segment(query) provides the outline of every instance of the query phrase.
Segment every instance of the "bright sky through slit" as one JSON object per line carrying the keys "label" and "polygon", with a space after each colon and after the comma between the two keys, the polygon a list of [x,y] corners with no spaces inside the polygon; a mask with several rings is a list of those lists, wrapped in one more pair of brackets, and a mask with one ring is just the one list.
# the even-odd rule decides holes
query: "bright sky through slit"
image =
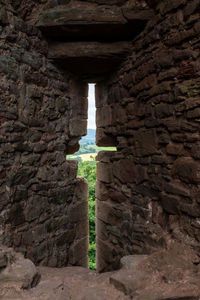
{"label": "bright sky through slit", "polygon": [[96,123],[95,118],[96,114],[95,99],[95,84],[89,84],[88,99],[88,129],[96,129]]}

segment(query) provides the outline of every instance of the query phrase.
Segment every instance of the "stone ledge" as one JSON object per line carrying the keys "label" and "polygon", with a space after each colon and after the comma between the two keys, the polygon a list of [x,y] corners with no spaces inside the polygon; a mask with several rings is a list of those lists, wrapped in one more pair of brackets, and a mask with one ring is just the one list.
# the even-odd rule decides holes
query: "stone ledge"
{"label": "stone ledge", "polygon": [[58,59],[62,59],[64,60],[79,57],[84,58],[111,59],[119,60],[130,52],[131,47],[131,43],[129,42],[116,42],[110,43],[90,42],[68,42],[64,43],[53,43],[49,45],[49,52],[48,57],[55,60]]}
{"label": "stone ledge", "polygon": [[69,38],[73,40],[81,39],[100,40],[124,40],[131,39],[143,30],[146,24],[153,16],[153,10],[145,8],[143,9],[123,7],[105,6],[107,5],[96,7],[90,4],[84,7],[78,6],[75,2],[73,6],[58,6],[54,8],[43,11],[36,25],[40,28],[45,35],[49,37],[58,39],[63,38]]}

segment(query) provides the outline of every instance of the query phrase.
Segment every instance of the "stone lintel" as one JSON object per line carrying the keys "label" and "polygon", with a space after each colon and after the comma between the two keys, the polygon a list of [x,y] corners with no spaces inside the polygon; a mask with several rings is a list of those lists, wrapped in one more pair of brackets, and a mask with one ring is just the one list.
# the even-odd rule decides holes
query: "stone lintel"
{"label": "stone lintel", "polygon": [[79,7],[57,6],[57,7],[43,11],[37,23],[37,25],[43,32],[48,37],[59,39],[67,38],[73,40],[107,40],[111,41],[132,39],[136,35],[142,31],[147,21],[151,19],[153,15],[153,10],[145,8],[143,9],[123,7],[103,6],[96,7],[92,6],[84,7],[85,8]]}
{"label": "stone lintel", "polygon": [[131,43],[129,42],[115,42],[111,43],[89,42],[67,42],[65,43],[53,43],[49,45],[49,52],[48,57],[51,59],[63,59],[63,60],[67,59],[80,57],[83,58],[89,58],[110,59],[115,59],[117,60],[127,55],[130,51],[131,47]]}

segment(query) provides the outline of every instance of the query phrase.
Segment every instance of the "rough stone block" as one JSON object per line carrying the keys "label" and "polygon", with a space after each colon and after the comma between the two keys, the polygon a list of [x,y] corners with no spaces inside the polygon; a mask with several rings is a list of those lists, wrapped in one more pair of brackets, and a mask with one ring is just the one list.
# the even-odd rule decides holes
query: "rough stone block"
{"label": "rough stone block", "polygon": [[190,192],[188,188],[187,190],[184,186],[180,185],[179,181],[175,181],[168,183],[169,182],[164,183],[164,190],[168,193],[182,196],[186,197],[190,197]]}
{"label": "rough stone block", "polygon": [[126,56],[129,53],[131,44],[128,42],[115,42],[111,43],[89,42],[67,42],[65,43],[56,43],[50,44],[49,49],[49,53],[48,55],[50,59],[55,59],[53,60],[61,59],[66,61],[68,59],[72,59],[73,57],[90,58],[90,59],[94,58],[98,59],[98,58],[110,60],[109,59],[119,60],[121,56],[122,57]]}
{"label": "rough stone block", "polygon": [[158,4],[158,8],[161,14],[165,14],[170,11],[174,9],[176,9],[180,6],[186,3],[186,0],[168,0],[166,1],[160,1],[159,6]]}
{"label": "rough stone block", "polygon": [[82,239],[73,243],[71,247],[70,246],[69,255],[69,264],[74,265],[80,265],[80,261],[87,256],[88,250],[89,241],[88,237],[86,237]]}
{"label": "rough stone block", "polygon": [[7,249],[4,253],[7,258],[9,262],[9,266],[1,271],[0,274],[1,289],[2,289],[6,287],[8,292],[9,289],[12,289],[13,292],[22,289],[29,289],[36,286],[40,279],[40,275],[34,264],[28,259],[23,258],[22,254],[17,254],[13,251]]}
{"label": "rough stone block", "polygon": [[78,118],[70,120],[69,128],[70,136],[74,137],[75,136],[82,136],[87,135],[87,120],[85,119],[79,119]]}
{"label": "rough stone block", "polygon": [[6,9],[3,7],[1,7],[0,12],[0,24],[3,24],[4,25],[8,23],[8,18]]}
{"label": "rough stone block", "polygon": [[112,123],[111,125],[113,126],[119,124],[125,124],[125,123],[127,119],[126,113],[126,109],[119,104],[115,104],[112,110]]}
{"label": "rough stone block", "polygon": [[74,197],[73,201],[76,203],[78,202],[87,201],[88,199],[88,184],[86,180],[87,179],[81,178],[77,178],[76,180],[76,184],[74,192]]}
{"label": "rough stone block", "polygon": [[163,208],[167,213],[172,214],[178,214],[179,210],[179,204],[181,201],[180,199],[174,196],[164,195],[162,195],[161,199],[161,203]]}
{"label": "rough stone block", "polygon": [[87,218],[88,216],[88,202],[82,202],[78,203],[74,205],[72,205],[69,209],[69,214],[70,222],[72,223],[76,222],[80,222],[82,220]]}
{"label": "rough stone block", "polygon": [[0,72],[8,74],[9,77],[15,80],[17,80],[19,75],[19,66],[16,60],[12,57],[8,56],[0,55]]}
{"label": "rough stone block", "polygon": [[86,219],[80,222],[76,225],[76,232],[75,239],[77,240],[87,237],[89,234],[89,221],[87,217]]}
{"label": "rough stone block", "polygon": [[101,201],[107,201],[109,199],[110,193],[108,189],[105,184],[105,183],[102,182],[98,180],[96,182],[95,194],[96,192],[96,198]]}
{"label": "rough stone block", "polygon": [[182,144],[173,144],[171,143],[167,145],[166,150],[169,155],[172,155],[179,156],[183,155],[187,153],[184,149],[184,145]]}
{"label": "rough stone block", "polygon": [[107,147],[112,147],[116,146],[117,142],[116,143],[116,138],[111,135],[106,134],[104,129],[98,127],[96,131],[96,145],[100,147],[102,146]]}
{"label": "rough stone block", "polygon": [[99,162],[98,164],[97,162],[97,176],[98,180],[99,180],[106,183],[111,183],[113,180],[112,165],[108,163],[103,163]]}
{"label": "rough stone block", "polygon": [[200,116],[200,108],[197,108],[193,110],[187,112],[187,118],[190,119],[195,119],[199,120]]}
{"label": "rough stone block", "polygon": [[172,173],[173,175],[181,180],[186,183],[199,184],[200,184],[200,165],[190,157],[184,157],[176,160],[173,166]]}
{"label": "rough stone block", "polygon": [[104,127],[112,125],[113,121],[112,114],[112,109],[109,105],[105,106],[101,108],[97,108],[96,113],[96,123],[97,127]]}
{"label": "rough stone block", "polygon": [[122,210],[119,206],[117,207],[113,203],[113,205],[109,203],[100,201],[96,201],[96,212],[97,218],[103,221],[108,224],[115,226],[119,226],[120,223],[122,218]]}
{"label": "rough stone block", "polygon": [[134,132],[135,148],[135,155],[140,157],[142,156],[146,156],[154,154],[158,153],[157,152],[157,144],[155,131],[154,129],[142,130],[143,129],[139,130],[135,133]]}
{"label": "rough stone block", "polygon": [[119,179],[122,183],[133,182],[137,181],[136,180],[136,167],[133,161],[128,159],[123,159],[119,161],[113,163],[113,175]]}

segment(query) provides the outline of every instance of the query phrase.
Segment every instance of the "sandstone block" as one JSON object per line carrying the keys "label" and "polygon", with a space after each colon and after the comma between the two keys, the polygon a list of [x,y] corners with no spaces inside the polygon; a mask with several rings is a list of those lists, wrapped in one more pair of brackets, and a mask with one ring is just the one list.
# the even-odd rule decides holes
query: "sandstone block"
{"label": "sandstone block", "polygon": [[87,181],[83,178],[77,178],[76,181],[76,185],[75,187],[73,200],[75,203],[78,202],[87,201],[88,199],[88,185]]}
{"label": "sandstone block", "polygon": [[181,201],[180,199],[174,196],[164,195],[162,195],[161,200],[161,202],[162,206],[167,213],[172,214],[178,214],[179,210],[179,204]]}
{"label": "sandstone block", "polygon": [[36,173],[36,169],[32,167],[23,167],[25,168],[20,168],[18,171],[14,172],[10,179],[10,185],[26,184],[31,178],[33,178]]}
{"label": "sandstone block", "polygon": [[166,150],[168,154],[178,156],[186,154],[186,151],[184,149],[184,145],[182,144],[173,144],[171,143],[167,145]]}
{"label": "sandstone block", "polygon": [[89,222],[87,217],[86,219],[80,222],[76,225],[76,230],[75,239],[77,240],[87,237],[89,233]]}
{"label": "sandstone block", "polygon": [[104,129],[98,127],[96,131],[96,145],[98,146],[111,147],[116,146],[116,138],[111,135],[106,134]]}
{"label": "sandstone block", "polygon": [[173,167],[172,172],[173,175],[183,181],[183,182],[195,184],[200,184],[200,165],[193,160],[192,158],[188,157],[184,157],[176,160]]}
{"label": "sandstone block", "polygon": [[97,218],[103,221],[108,224],[112,225],[113,226],[117,226],[120,224],[122,217],[122,209],[118,208],[120,207],[114,207],[116,206],[109,203],[100,201],[96,201],[96,212]]}
{"label": "sandstone block", "polygon": [[200,144],[196,144],[192,146],[191,150],[191,154],[194,159],[200,160]]}
{"label": "sandstone block", "polygon": [[169,182],[164,183],[164,190],[168,193],[182,196],[189,197],[190,197],[190,191],[184,187],[179,184],[181,183],[174,181],[170,183],[167,183]]}
{"label": "sandstone block", "polygon": [[106,186],[105,183],[102,182],[98,180],[96,182],[96,186],[95,190],[96,194],[96,198],[101,201],[107,201],[109,199],[110,193],[110,192]]}
{"label": "sandstone block", "polygon": [[24,211],[23,210],[23,206],[21,204],[17,203],[15,205],[14,204],[10,210],[9,215],[9,220],[12,225],[15,226],[19,225],[24,223],[25,219]]}
{"label": "sandstone block", "polygon": [[22,56],[21,58],[22,62],[30,66],[34,69],[36,70],[40,69],[40,68],[42,65],[42,59],[41,59],[35,55],[32,55],[31,53],[24,51]]}
{"label": "sandstone block", "polygon": [[4,7],[1,7],[0,12],[0,24],[3,24],[4,25],[8,23],[8,18],[7,13]]}
{"label": "sandstone block", "polygon": [[107,240],[109,236],[109,231],[108,233],[107,228],[106,223],[105,223],[101,220],[100,219],[96,219],[96,236],[100,239],[104,241],[106,241]]}
{"label": "sandstone block", "polygon": [[96,113],[96,123],[97,127],[105,127],[111,125],[112,125],[113,120],[112,115],[112,109],[109,105],[105,106],[101,108],[97,108]]}
{"label": "sandstone block", "polygon": [[150,7],[156,7],[160,0],[146,0],[146,1]]}
{"label": "sandstone block", "polygon": [[160,1],[160,4],[159,2],[158,8],[161,14],[164,14],[172,10],[177,8],[181,5],[185,4],[186,2],[186,0],[169,0],[167,1]]}
{"label": "sandstone block", "polygon": [[74,205],[73,205],[69,208],[69,212],[70,222],[72,223],[76,222],[80,222],[82,220],[87,218],[88,214],[88,202],[82,202],[78,203]]}
{"label": "sandstone block", "polygon": [[8,259],[6,255],[3,251],[0,251],[0,269],[5,268],[6,267],[8,263]]}
{"label": "sandstone block", "polygon": [[[81,40],[92,38],[98,39],[103,37],[110,40],[121,40],[128,39],[139,33],[144,27],[146,23],[152,16],[152,12],[147,9],[130,8],[126,7],[123,12],[118,6],[108,5],[106,1],[103,1],[106,6],[102,5],[96,6],[94,10],[94,5],[88,2],[85,6],[78,5],[75,3],[67,6],[57,6],[50,9],[44,10],[40,16],[37,26],[47,35],[56,36],[64,36],[69,38],[71,37],[75,37]],[[129,23],[133,25],[127,31],[127,24]],[[59,31],[56,29],[59,28]]]}
{"label": "sandstone block", "polygon": [[[82,239],[73,243],[71,247],[70,246],[69,255],[69,263],[72,265],[79,265],[79,263],[83,258],[87,256],[89,240],[88,241],[88,237],[86,237]],[[87,267],[86,265],[85,267]]]}
{"label": "sandstone block", "polygon": [[140,9],[132,8],[132,9],[127,7],[123,7],[122,9],[124,17],[131,23],[133,24],[134,22],[138,26],[140,25],[140,21],[142,24],[142,21],[148,21],[152,18],[154,17],[154,11],[150,9]]}
{"label": "sandstone block", "polygon": [[173,112],[173,106],[168,104],[161,103],[161,104],[156,105],[155,109],[156,117],[159,118],[163,118],[167,117],[172,116]]}
{"label": "sandstone block", "polygon": [[120,9],[115,7],[110,9],[106,7],[99,7],[94,10],[94,8],[89,6],[85,10],[81,7],[58,7],[44,11],[41,16],[37,26],[42,27],[58,26],[62,26],[68,24],[91,24],[99,23],[99,22],[108,24],[113,23],[122,24],[126,22],[121,13]]}
{"label": "sandstone block", "polygon": [[187,112],[187,118],[190,119],[199,119],[200,117],[200,108],[197,108],[193,110]]}
{"label": "sandstone block", "polygon": [[4,72],[9,75],[11,79],[17,80],[17,79],[19,75],[19,66],[16,60],[12,57],[0,55],[0,71],[3,72]]}
{"label": "sandstone block", "polygon": [[15,253],[10,249],[4,249],[4,250],[0,252],[3,252],[7,259],[7,267],[6,267],[0,272],[0,276],[1,288],[2,289],[6,287],[8,288],[12,288],[17,291],[19,289],[28,289],[32,287],[36,286],[40,278],[40,275],[34,264],[28,259],[26,259],[20,254]]}
{"label": "sandstone block", "polygon": [[111,183],[113,180],[112,165],[108,163],[104,163],[101,162],[97,163],[97,179],[103,182],[107,183]]}
{"label": "sandstone block", "polygon": [[117,191],[111,191],[113,190],[109,191],[109,196],[112,200],[113,201],[119,203],[126,202],[126,198],[121,192]]}
{"label": "sandstone block", "polygon": [[126,113],[126,109],[120,105],[119,104],[115,104],[112,110],[113,114],[112,115],[112,123],[111,125],[113,126],[117,124],[124,124],[126,122],[127,118]]}
{"label": "sandstone block", "polygon": [[133,182],[137,181],[136,180],[136,167],[134,163],[134,162],[128,159],[124,159],[113,163],[113,175],[119,179],[122,183]]}
{"label": "sandstone block", "polygon": [[155,74],[151,74],[153,75],[150,75],[145,78],[139,83],[136,86],[135,84],[133,91],[135,92],[132,94],[137,95],[138,93],[138,92],[151,88],[151,87],[156,85],[157,83],[157,78]]}
{"label": "sandstone block", "polygon": [[78,58],[90,58],[90,59],[94,58],[99,59],[97,58],[106,59],[108,60],[113,59],[120,60],[120,57],[124,57],[125,56],[129,53],[131,44],[129,43],[131,42],[114,42],[110,43],[96,42],[76,42],[56,43],[56,42],[49,45],[49,53],[48,55],[50,59],[54,59],[55,60],[60,59],[65,60],[65,64],[67,59],[71,59],[75,57]]}
{"label": "sandstone block", "polygon": [[198,0],[194,0],[189,2],[188,2],[185,8],[184,9],[184,15],[186,18],[193,14],[199,6],[200,5],[200,1]]}
{"label": "sandstone block", "polygon": [[87,134],[87,120],[85,119],[79,119],[75,118],[77,119],[71,119],[70,122],[69,126],[70,134],[72,137],[77,136],[82,136]]}
{"label": "sandstone block", "polygon": [[153,129],[150,129],[146,130],[138,130],[135,134],[134,132],[135,148],[135,155],[140,156],[138,157],[151,155],[157,153],[157,144],[155,130]]}
{"label": "sandstone block", "polygon": [[112,263],[113,261],[114,256],[113,253],[114,246],[105,241],[100,240],[102,239],[97,239],[97,243],[98,255],[99,253],[98,257],[97,266],[97,271],[101,272],[103,270],[99,270],[99,266],[98,266],[101,259],[102,259],[109,263]]}

